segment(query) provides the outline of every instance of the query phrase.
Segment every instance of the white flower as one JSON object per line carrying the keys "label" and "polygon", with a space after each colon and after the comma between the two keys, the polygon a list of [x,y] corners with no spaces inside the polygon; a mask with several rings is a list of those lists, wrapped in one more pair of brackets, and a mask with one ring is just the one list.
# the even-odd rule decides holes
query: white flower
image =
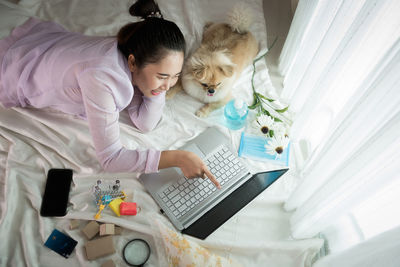
{"label": "white flower", "polygon": [[279,157],[287,146],[289,142],[289,138],[288,137],[280,136],[274,136],[269,140],[265,146],[266,150],[267,153],[271,155],[275,155]]}
{"label": "white flower", "polygon": [[268,136],[270,130],[274,130],[275,124],[274,119],[271,117],[267,115],[260,115],[253,121],[251,125],[254,133],[258,135],[263,135],[263,136],[267,135]]}
{"label": "white flower", "polygon": [[275,122],[274,132],[274,136],[276,136],[289,137],[288,130],[285,124],[284,124],[280,122]]}

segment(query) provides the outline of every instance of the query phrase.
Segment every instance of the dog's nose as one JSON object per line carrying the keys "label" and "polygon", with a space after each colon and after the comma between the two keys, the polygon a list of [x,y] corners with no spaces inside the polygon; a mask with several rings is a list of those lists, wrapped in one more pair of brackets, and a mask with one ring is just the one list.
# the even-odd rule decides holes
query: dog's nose
{"label": "dog's nose", "polygon": [[215,91],[214,89],[209,89],[208,92],[209,93],[213,94]]}

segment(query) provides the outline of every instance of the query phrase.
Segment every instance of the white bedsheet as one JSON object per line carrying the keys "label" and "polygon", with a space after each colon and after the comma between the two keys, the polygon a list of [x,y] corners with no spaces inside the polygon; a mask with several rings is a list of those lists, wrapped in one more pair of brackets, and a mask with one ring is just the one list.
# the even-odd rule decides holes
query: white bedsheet
{"label": "white bedsheet", "polygon": [[[165,260],[162,247],[157,240],[154,219],[169,226],[169,221],[159,213],[157,205],[136,179],[137,173],[108,174],[103,172],[96,158],[86,121],[55,111],[13,108],[6,109],[0,106],[0,237],[0,266],[99,266],[107,259],[113,259],[117,266],[125,266],[121,256],[122,247],[133,237],[140,237],[149,241],[153,252],[146,266],[164,266]],[[289,228],[289,214],[283,211],[282,204],[296,182],[289,172],[211,235],[204,241],[189,238],[219,255],[236,260],[244,266],[310,266],[312,259],[323,243],[319,239],[291,240]],[[8,34],[12,28],[27,19],[24,14],[58,22],[68,29],[91,35],[114,35],[122,25],[133,20],[127,11],[132,1],[92,0],[88,1],[70,0],[48,1],[42,0],[0,1],[0,38]],[[229,130],[221,125],[222,110],[214,111],[208,119],[197,118],[193,113],[203,104],[181,92],[166,104],[161,122],[152,133],[141,134],[130,124],[128,115],[122,111],[120,120],[122,143],[131,148],[175,149],[211,125],[217,125],[231,139],[234,146],[238,147],[240,132]],[[116,254],[93,261],[87,262],[83,246],[86,239],[79,230],[68,229],[70,218],[81,219],[80,230],[94,216],[96,210],[90,190],[97,179],[120,179],[123,188],[133,190],[133,199],[142,209],[138,215],[130,217],[116,217],[108,207],[103,213],[100,222],[114,223],[123,227],[123,234],[114,238]],[[204,21],[223,21],[226,13],[238,0],[209,0],[205,1],[179,0],[158,0],[165,18],[175,21],[183,31],[191,52],[199,44]],[[51,168],[70,168],[74,170],[73,186],[70,195],[71,204],[67,215],[63,218],[43,218],[39,213],[47,172]],[[55,227],[79,241],[74,253],[67,260],[42,245]],[[252,29],[262,48],[260,54],[267,51],[266,31],[261,0],[245,0],[255,11]],[[252,97],[250,82],[252,70],[249,66],[233,90],[235,95],[244,98],[250,105]],[[265,62],[259,60],[254,84],[263,92],[274,92]],[[280,168],[271,164],[245,160],[253,171]]]}

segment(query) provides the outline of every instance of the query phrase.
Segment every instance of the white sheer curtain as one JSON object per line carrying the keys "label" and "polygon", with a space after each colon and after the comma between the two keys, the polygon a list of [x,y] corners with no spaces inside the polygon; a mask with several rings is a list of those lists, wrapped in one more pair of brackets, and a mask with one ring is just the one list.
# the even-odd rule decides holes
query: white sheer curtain
{"label": "white sheer curtain", "polygon": [[312,267],[344,267],[349,266],[376,267],[374,266],[382,267],[399,266],[400,258],[399,248],[400,246],[400,228],[395,228],[397,229],[390,230],[366,241],[334,255],[329,255],[317,261]]}
{"label": "white sheer curtain", "polygon": [[[400,225],[400,213],[390,203],[400,203],[400,87],[400,1],[396,0],[300,0],[288,36],[281,54],[279,67],[285,78],[281,97],[290,105],[290,109],[295,115],[291,131],[291,138],[297,152],[296,167],[300,177],[300,183],[284,206],[288,210],[295,210],[291,219],[292,233],[294,238],[305,238],[312,237],[330,227],[342,217],[350,217],[354,225],[359,228],[359,241],[365,240],[372,236]],[[366,221],[386,217],[390,222],[383,226],[378,223],[372,225]],[[372,213],[373,208],[367,205],[372,198],[379,204]]]}

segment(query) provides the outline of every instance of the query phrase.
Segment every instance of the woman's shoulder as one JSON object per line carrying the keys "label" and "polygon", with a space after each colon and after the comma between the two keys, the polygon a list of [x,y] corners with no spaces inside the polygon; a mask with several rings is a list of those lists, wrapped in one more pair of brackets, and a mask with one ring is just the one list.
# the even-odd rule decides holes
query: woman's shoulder
{"label": "woman's shoulder", "polygon": [[131,74],[128,67],[127,62],[122,58],[121,58],[119,53],[110,53],[109,51],[105,54],[99,53],[99,56],[85,61],[83,70],[83,74],[88,72],[96,74],[96,77],[109,77],[105,80],[112,80],[116,83],[122,82],[124,83],[128,82],[131,83]]}
{"label": "woman's shoulder", "polygon": [[91,68],[102,69],[109,69],[114,70],[120,72],[121,70],[125,73],[129,72],[127,61],[119,50],[117,40],[115,37],[88,37],[89,39],[82,47],[80,52],[82,55],[85,54],[86,65]]}
{"label": "woman's shoulder", "polygon": [[121,63],[118,58],[112,57],[104,56],[85,63],[85,67],[79,77],[80,82],[83,82],[88,88],[92,88],[95,91],[88,92],[86,93],[95,94],[97,90],[106,91],[112,95],[118,108],[121,109],[125,108],[129,103],[133,95],[133,88],[131,74],[123,62]]}

